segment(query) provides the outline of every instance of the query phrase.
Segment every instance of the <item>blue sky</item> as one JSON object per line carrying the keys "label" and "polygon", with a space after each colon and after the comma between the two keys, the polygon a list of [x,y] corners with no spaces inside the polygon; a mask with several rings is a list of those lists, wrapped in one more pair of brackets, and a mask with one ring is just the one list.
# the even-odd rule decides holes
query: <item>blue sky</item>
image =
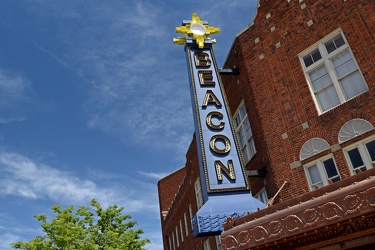
{"label": "blue sky", "polygon": [[150,238],[152,242],[146,249],[163,249],[158,209],[157,180],[183,166],[185,162],[185,155],[193,135],[193,123],[185,57],[183,46],[172,44],[172,39],[180,35],[175,33],[175,27],[180,25],[183,19],[190,19],[193,12],[197,12],[202,20],[208,20],[210,25],[221,28],[221,33],[212,37],[217,39],[214,52],[221,67],[236,34],[243,30],[253,18],[256,0],[194,0],[188,1],[174,0],[125,0],[121,1],[77,0],[1,0],[0,7],[0,249],[8,250],[10,242],[25,241],[41,234],[40,224],[33,218],[33,214],[51,214],[50,207],[56,203],[64,207],[71,205],[87,205],[93,197],[105,206],[115,204],[125,207],[125,212],[131,214],[145,232],[144,237]]}

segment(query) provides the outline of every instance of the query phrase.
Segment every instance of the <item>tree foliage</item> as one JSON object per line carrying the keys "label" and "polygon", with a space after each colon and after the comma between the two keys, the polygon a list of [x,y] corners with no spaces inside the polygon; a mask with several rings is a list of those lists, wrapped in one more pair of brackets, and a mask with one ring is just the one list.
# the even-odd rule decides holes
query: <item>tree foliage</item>
{"label": "tree foliage", "polygon": [[142,228],[134,230],[133,227],[138,223],[135,221],[126,221],[132,217],[128,214],[122,215],[123,208],[116,205],[111,206],[104,210],[95,199],[90,202],[91,208],[82,206],[75,211],[73,205],[63,210],[57,204],[51,208],[56,214],[53,219],[47,222],[47,216],[43,214],[34,216],[40,223],[45,236],[38,236],[27,242],[18,242],[11,245],[14,249],[31,250],[122,250],[124,249],[135,250],[143,249],[144,244],[150,243],[149,239],[141,239],[140,236],[143,232]]}

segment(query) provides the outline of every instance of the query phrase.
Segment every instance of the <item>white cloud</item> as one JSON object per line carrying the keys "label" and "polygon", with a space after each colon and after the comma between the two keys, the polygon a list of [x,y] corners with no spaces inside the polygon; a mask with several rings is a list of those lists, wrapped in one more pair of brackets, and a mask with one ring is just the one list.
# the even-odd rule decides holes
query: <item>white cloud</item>
{"label": "white cloud", "polygon": [[18,102],[24,100],[26,97],[27,92],[30,88],[30,82],[20,73],[5,69],[0,69],[0,108],[13,104],[13,102]]}
{"label": "white cloud", "polygon": [[[0,68],[0,124],[5,124],[15,122],[24,121],[26,118],[25,114],[24,114],[26,110],[22,106],[24,103],[29,101],[31,92],[31,83],[22,73],[7,69]],[[13,112],[9,112],[10,109]]]}
{"label": "white cloud", "polygon": [[[246,9],[249,5],[249,1],[225,1],[214,4],[212,8],[203,8],[214,1],[191,3],[179,3],[179,7],[166,5],[153,1],[121,1],[101,2],[94,5],[86,5],[84,1],[76,1],[72,4],[67,5],[62,2],[30,1],[31,11],[43,16],[53,17],[56,22],[59,40],[66,50],[60,51],[50,44],[38,44],[39,49],[43,51],[65,67],[74,71],[85,81],[89,97],[84,105],[88,127],[100,130],[112,136],[120,137],[126,142],[130,141],[145,145],[152,150],[169,151],[180,162],[184,161],[184,156],[191,140],[193,132],[193,125],[186,65],[183,47],[172,44],[172,38],[179,35],[174,33],[174,28],[180,24],[181,20],[190,18],[192,14],[183,7],[191,8],[195,4],[199,4],[201,10],[198,14],[212,25],[221,27],[223,32],[216,36],[220,42],[214,47],[220,58],[224,58],[232,41],[227,32],[237,26],[237,33],[245,27],[238,25],[237,19],[229,20],[221,17],[231,15],[233,11]],[[249,8],[249,22],[252,14]]]}
{"label": "white cloud", "polygon": [[177,58],[172,54],[176,50],[172,42],[173,29],[167,30],[167,19],[159,4],[149,1],[99,3],[98,5],[89,5],[84,8],[78,7],[82,4],[78,3],[60,8],[61,4],[56,2],[52,4],[45,1],[40,1],[36,3],[30,2],[32,10],[40,15],[52,15],[57,21],[60,41],[67,49],[63,53],[53,49],[53,45],[48,44],[34,43],[37,48],[53,58],[64,67],[72,70],[86,82],[89,98],[84,106],[87,116],[87,123],[90,128],[100,130],[112,136],[120,136],[125,142],[134,141],[140,144],[146,144],[154,150],[171,150],[175,156],[182,159],[190,142],[193,129],[186,69],[182,46],[178,48],[182,58]]}
{"label": "white cloud", "polygon": [[13,115],[9,115],[11,116],[4,117],[0,117],[0,124],[5,124],[10,123],[16,121],[23,121],[27,119],[23,116]]}
{"label": "white cloud", "polygon": [[171,173],[157,173],[147,172],[139,171],[140,174],[146,177],[158,180],[165,177],[166,176],[170,174]]}
{"label": "white cloud", "polygon": [[9,233],[4,233],[6,234],[0,234],[0,249],[5,250],[7,250],[14,249],[9,246],[11,245],[9,244],[14,243],[22,239],[17,235]]}
{"label": "white cloud", "polygon": [[[114,181],[108,186],[103,187],[91,180],[83,179],[71,172],[63,171],[45,164],[36,162],[22,155],[16,153],[0,152],[0,195],[12,195],[30,199],[48,199],[57,203],[83,205],[88,203],[91,199],[95,198],[104,206],[116,204],[120,206],[124,206],[126,213],[148,211],[153,211],[157,212],[157,203],[156,192],[152,193],[149,186],[145,183],[137,183],[138,189],[133,189],[134,182],[132,183],[131,179],[127,180],[126,184]],[[150,199],[154,200],[154,203],[150,203]]]}

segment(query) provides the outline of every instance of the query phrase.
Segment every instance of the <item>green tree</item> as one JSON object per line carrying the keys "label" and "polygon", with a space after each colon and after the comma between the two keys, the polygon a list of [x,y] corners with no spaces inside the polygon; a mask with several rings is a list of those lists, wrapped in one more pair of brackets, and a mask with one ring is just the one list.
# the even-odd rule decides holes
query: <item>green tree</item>
{"label": "green tree", "polygon": [[134,230],[133,227],[138,223],[135,221],[125,221],[132,217],[128,214],[122,215],[123,208],[116,205],[111,206],[104,210],[94,198],[90,204],[92,208],[81,206],[74,212],[73,205],[63,210],[57,204],[51,208],[57,214],[51,221],[47,222],[47,216],[43,214],[34,216],[41,224],[44,236],[38,236],[27,242],[19,242],[11,244],[12,248],[26,250],[121,250],[125,249],[134,250],[141,250],[145,244],[150,243],[150,239],[141,239],[140,236],[143,232],[142,228]]}

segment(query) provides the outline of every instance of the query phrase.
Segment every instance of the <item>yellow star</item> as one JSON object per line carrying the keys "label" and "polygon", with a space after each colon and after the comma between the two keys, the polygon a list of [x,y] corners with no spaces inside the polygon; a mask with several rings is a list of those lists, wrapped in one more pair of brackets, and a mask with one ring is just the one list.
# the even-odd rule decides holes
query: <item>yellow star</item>
{"label": "yellow star", "polygon": [[[193,13],[190,23],[182,26],[176,27],[176,32],[179,33],[186,34],[188,38],[189,37],[194,39],[197,43],[199,48],[203,48],[204,47],[204,43],[206,38],[211,40],[214,44],[217,40],[208,38],[207,37],[212,34],[219,33],[221,28],[217,28],[212,26],[208,26],[208,24],[203,24],[203,23],[200,19],[197,13]],[[173,39],[174,43],[182,45],[186,44],[186,37],[179,37]]]}

